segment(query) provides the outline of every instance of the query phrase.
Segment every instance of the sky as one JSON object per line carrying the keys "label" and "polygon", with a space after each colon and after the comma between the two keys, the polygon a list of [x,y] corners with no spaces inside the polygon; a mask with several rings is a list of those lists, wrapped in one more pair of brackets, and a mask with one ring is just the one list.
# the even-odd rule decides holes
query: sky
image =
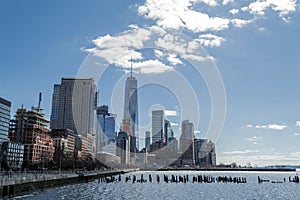
{"label": "sky", "polygon": [[23,1],[11,0],[0,0],[0,7],[0,71],[0,96],[12,102],[11,116],[23,105],[26,109],[37,105],[39,92],[43,93],[42,104],[46,117],[50,119],[53,85],[60,82],[61,77],[90,76],[94,77],[100,93],[99,104],[106,104],[110,106],[111,111],[117,114],[118,120],[122,120],[124,84],[132,63],[133,75],[138,79],[139,91],[139,119],[141,136],[145,130],[151,130],[151,109],[166,109],[166,117],[171,121],[177,137],[180,135],[180,124],[182,120],[187,119],[194,123],[196,137],[208,138],[216,142],[217,163],[230,163],[235,162],[241,165],[249,164],[260,166],[280,164],[300,165],[300,94],[298,90],[300,83],[300,55],[299,37],[300,31],[300,3],[296,0],[166,0],[162,1],[154,0],[130,1],[122,0],[100,1],[47,1],[27,0]]}

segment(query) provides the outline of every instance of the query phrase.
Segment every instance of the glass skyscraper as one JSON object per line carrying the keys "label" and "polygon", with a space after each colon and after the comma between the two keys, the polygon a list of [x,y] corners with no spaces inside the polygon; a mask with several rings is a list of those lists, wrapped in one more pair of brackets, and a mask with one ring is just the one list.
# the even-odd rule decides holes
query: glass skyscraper
{"label": "glass skyscraper", "polygon": [[132,139],[130,146],[131,151],[136,151],[138,150],[137,146],[137,136],[138,138],[136,131],[137,131],[138,117],[138,97],[137,84],[137,80],[136,78],[132,76],[132,72],[131,71],[131,76],[127,78],[125,85],[125,89],[124,114],[124,119],[130,119],[130,124],[131,124],[129,136],[130,135]]}
{"label": "glass skyscraper", "polygon": [[164,141],[164,111],[162,110],[156,110],[152,111],[152,143],[161,142],[159,141]]}
{"label": "glass skyscraper", "polygon": [[77,134],[87,137],[87,134],[95,134],[96,130],[96,119],[97,97],[96,86],[95,86],[93,78],[61,78],[61,84],[54,85],[54,90],[52,103],[51,124],[51,129],[69,129],[73,131]]}
{"label": "glass skyscraper", "polygon": [[108,112],[108,106],[106,105],[104,105],[97,108],[97,113],[98,129],[97,138],[96,136],[97,144],[97,152],[101,151],[101,148],[106,145],[112,142],[115,142],[115,136],[116,132],[115,131],[115,121],[116,115]]}

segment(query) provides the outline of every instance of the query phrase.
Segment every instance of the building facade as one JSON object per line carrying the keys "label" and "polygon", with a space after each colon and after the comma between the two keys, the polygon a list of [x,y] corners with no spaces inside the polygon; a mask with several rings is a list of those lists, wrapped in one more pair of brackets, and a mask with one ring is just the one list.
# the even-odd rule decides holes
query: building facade
{"label": "building facade", "polygon": [[146,131],[145,134],[145,144],[146,152],[149,152],[150,150],[151,139],[151,135],[150,131]]}
{"label": "building facade", "polygon": [[9,135],[10,117],[11,106],[11,102],[0,97],[0,171],[2,167],[3,168],[16,170],[21,168],[23,161],[24,146],[21,144],[13,142],[10,141],[8,135]]}
{"label": "building facade", "polygon": [[208,167],[217,165],[216,164],[216,159],[215,144],[211,141],[207,139],[195,139],[194,142],[194,146],[195,146],[194,150],[195,158],[195,164],[201,166]]}
{"label": "building facade", "polygon": [[97,97],[96,87],[93,78],[61,78],[61,84],[54,84],[54,90],[52,100],[52,107],[51,120],[52,118],[51,127],[53,129],[68,129],[72,130],[76,134],[86,137],[88,133],[91,134],[96,134],[96,119]]}
{"label": "building facade", "polygon": [[137,145],[138,139],[137,129],[138,121],[138,95],[137,84],[137,80],[136,78],[132,76],[132,72],[131,71],[131,76],[126,79],[125,88],[124,107],[124,118],[122,118],[126,120],[130,119],[130,132],[128,132],[130,135],[132,139],[131,143],[133,148],[131,149],[135,152],[139,151],[138,150],[138,143]]}
{"label": "building facade", "polygon": [[164,111],[162,110],[156,110],[152,111],[152,144],[157,143],[155,142],[160,142],[164,143],[164,138],[165,140],[164,133]]}
{"label": "building facade", "polygon": [[193,165],[195,164],[194,149],[194,127],[193,123],[189,122],[189,120],[185,120],[183,121],[182,122],[182,126],[181,124],[182,132],[180,138],[180,143],[181,157],[181,161],[183,165]]}
{"label": "building facade", "polygon": [[9,135],[10,141],[24,145],[24,153],[23,164],[24,168],[29,168],[46,167],[48,163],[53,160],[54,150],[53,141],[50,135],[49,121],[44,118],[44,114],[34,109],[28,111],[22,108],[17,110],[14,120],[11,120]]}
{"label": "building facade", "polygon": [[119,131],[118,134],[116,144],[117,149],[116,150],[116,155],[120,157],[121,164],[130,164],[130,156],[129,145],[130,139],[127,132]]}
{"label": "building facade", "polygon": [[3,142],[8,141],[8,135],[10,120],[11,102],[0,97],[0,146],[1,146]]}
{"label": "building facade", "polygon": [[99,152],[103,149],[101,148],[113,142],[115,142],[116,135],[115,126],[116,115],[108,112],[108,106],[106,105],[104,105],[97,108],[97,116],[98,128],[96,140],[97,142],[97,152]]}

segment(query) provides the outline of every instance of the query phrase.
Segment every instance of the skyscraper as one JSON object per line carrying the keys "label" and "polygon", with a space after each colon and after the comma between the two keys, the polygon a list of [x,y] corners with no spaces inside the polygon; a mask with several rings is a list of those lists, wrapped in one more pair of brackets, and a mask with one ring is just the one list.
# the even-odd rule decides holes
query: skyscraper
{"label": "skyscraper", "polygon": [[96,138],[97,140],[97,152],[99,152],[103,146],[107,145],[112,142],[115,142],[115,121],[116,115],[108,112],[108,106],[106,105],[104,105],[97,108],[97,113],[98,129],[98,133]]}
{"label": "skyscraper", "polygon": [[182,127],[182,132],[180,138],[180,147],[182,154],[181,158],[183,164],[187,164],[191,165],[194,164],[194,141],[194,127],[193,123],[189,122],[189,120],[183,120],[182,123],[181,129]]}
{"label": "skyscraper", "polygon": [[129,134],[132,136],[132,140],[131,145],[133,147],[134,151],[137,151],[137,135],[136,133],[138,121],[138,99],[137,84],[137,80],[136,78],[132,76],[132,67],[131,69],[131,73],[130,77],[128,77],[125,84],[124,113],[124,119],[130,119],[131,122],[130,123],[131,125]]}
{"label": "skyscraper", "polygon": [[145,134],[145,147],[147,152],[151,151],[150,150],[150,143],[151,137],[150,139],[151,135],[150,131],[146,131]]}
{"label": "skyscraper", "polygon": [[52,107],[51,120],[52,118],[51,127],[53,129],[71,129],[75,134],[79,134],[87,138],[87,134],[95,134],[96,126],[96,119],[97,97],[96,86],[95,86],[93,78],[61,78],[61,84],[54,85],[54,91],[53,96]]}
{"label": "skyscraper", "polygon": [[116,145],[117,146],[116,151],[117,156],[119,156],[121,160],[121,164],[129,164],[130,162],[129,145],[130,139],[127,132],[120,131],[117,136]]}
{"label": "skyscraper", "polygon": [[58,84],[54,84],[53,92],[52,97],[52,106],[50,120],[50,127],[51,129],[55,129],[55,127],[58,127],[58,111],[59,99],[59,95],[60,85]]}
{"label": "skyscraper", "polygon": [[152,144],[153,144],[160,141],[164,142],[164,111],[162,110],[154,110],[156,111],[152,111]]}

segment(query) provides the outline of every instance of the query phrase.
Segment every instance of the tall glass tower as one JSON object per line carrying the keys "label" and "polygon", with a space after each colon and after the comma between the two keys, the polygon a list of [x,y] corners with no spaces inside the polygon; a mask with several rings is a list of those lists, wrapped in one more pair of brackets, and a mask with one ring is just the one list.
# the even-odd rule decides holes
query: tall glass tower
{"label": "tall glass tower", "polygon": [[61,78],[61,84],[55,84],[54,89],[52,105],[51,122],[51,129],[71,129],[75,134],[79,134],[87,138],[87,134],[95,134],[96,120],[97,96],[96,88],[93,78]]}
{"label": "tall glass tower", "polygon": [[136,152],[138,148],[137,147],[137,133],[136,135],[138,120],[138,99],[137,84],[137,80],[136,78],[132,76],[132,65],[131,68],[131,73],[130,77],[127,78],[125,85],[125,92],[124,111],[124,119],[130,119],[130,125],[131,123],[130,131],[129,135],[132,137],[132,141],[130,145],[130,150]]}

